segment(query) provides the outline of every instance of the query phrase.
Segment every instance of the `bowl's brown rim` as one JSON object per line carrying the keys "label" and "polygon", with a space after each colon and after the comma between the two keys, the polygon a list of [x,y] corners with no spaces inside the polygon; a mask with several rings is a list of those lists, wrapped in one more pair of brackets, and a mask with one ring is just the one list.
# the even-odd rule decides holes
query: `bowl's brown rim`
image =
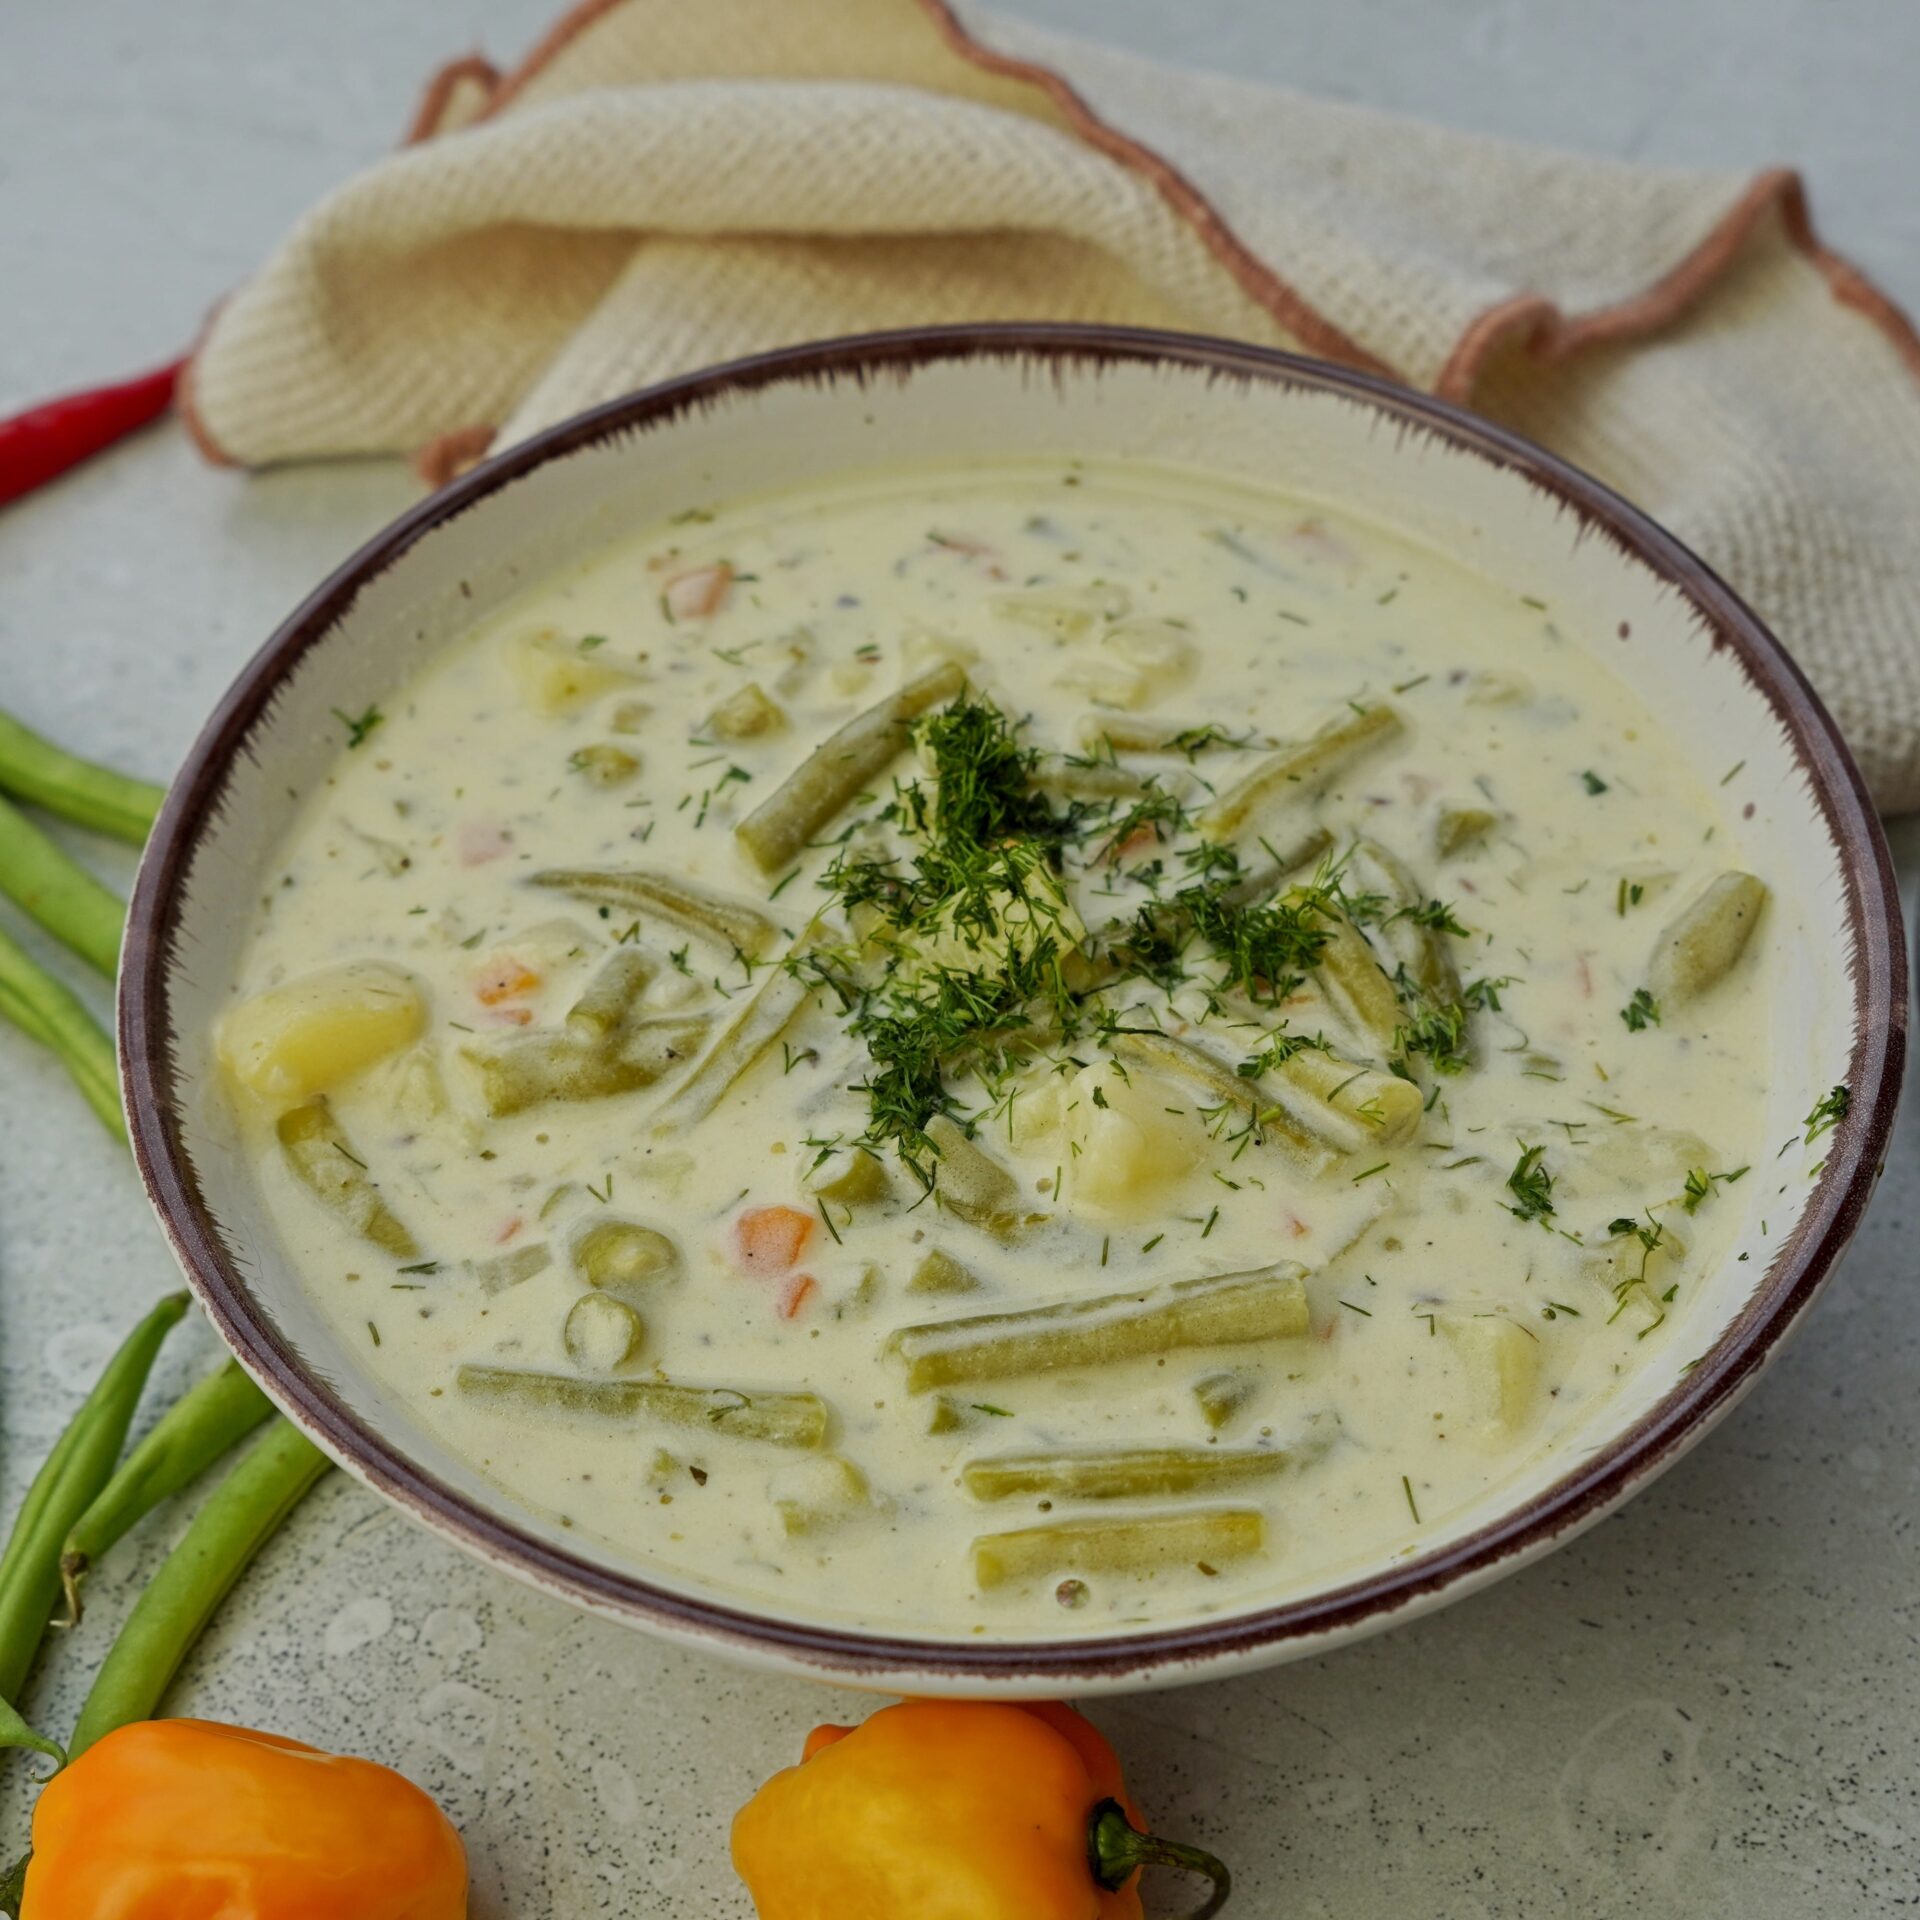
{"label": "bowl's brown rim", "polygon": [[[141,1176],[184,1270],[222,1336],[273,1396],[325,1449],[398,1504],[484,1558],[598,1609],[842,1677],[928,1675],[949,1686],[1047,1681],[1119,1684],[1283,1655],[1289,1646],[1355,1635],[1457,1587],[1465,1591],[1591,1521],[1674,1458],[1750,1381],[1813,1297],[1856,1228],[1882,1161],[1901,1085],[1907,1025],[1907,960],[1889,851],[1861,777],[1833,722],[1784,648],[1711,568],[1626,500],[1544,449],[1453,406],[1378,378],[1280,352],[1195,335],[1078,325],[978,324],[846,337],[765,353],[686,375],[586,411],[503,452],[425,500],[363,546],[299,605],[236,679],[202,730],[170,790],[137,878],[120,974],[119,1027],[123,1092]],[[784,382],[903,380],[933,362],[985,358],[1039,364],[1141,362],[1190,368],[1213,380],[1266,381],[1341,396],[1409,432],[1432,434],[1519,475],[1669,584],[1694,607],[1716,649],[1728,647],[1783,726],[1841,857],[1856,1017],[1847,1080],[1853,1098],[1802,1215],[1737,1317],[1662,1400],[1553,1484],[1465,1538],[1335,1589],[1213,1620],[1112,1637],[974,1644],[815,1625],[673,1592],[536,1539],[425,1472],[346,1407],[278,1334],[229,1258],[184,1144],[168,986],[182,885],[200,842],[214,824],[227,773],[303,653],[324,640],[366,585],[419,541],[536,466],[614,436],[661,427],[734,394]]]}

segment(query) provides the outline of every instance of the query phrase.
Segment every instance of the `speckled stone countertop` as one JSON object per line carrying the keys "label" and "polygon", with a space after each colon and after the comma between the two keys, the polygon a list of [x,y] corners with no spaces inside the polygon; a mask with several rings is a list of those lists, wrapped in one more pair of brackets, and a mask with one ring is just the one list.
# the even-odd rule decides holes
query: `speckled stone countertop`
{"label": "speckled stone countertop", "polygon": [[[1234,1860],[1248,1920],[1573,1920],[1637,1916],[1880,1916],[1920,1906],[1920,1404],[1912,1220],[1920,1205],[1920,1107],[1909,1108],[1866,1228],[1804,1335],[1722,1429],[1622,1514],[1522,1576],[1388,1638],[1251,1679],[1100,1705],[1151,1810]],[[724,1853],[727,1815],[816,1719],[858,1712],[856,1699],[707,1665],[529,1594],[434,1542],[336,1475],[268,1551],[196,1654],[171,1704],[377,1755],[428,1785],[469,1836],[482,1920],[614,1915],[746,1920]],[[313,196],[389,143],[424,72],[477,38],[510,55],[544,24],[548,0],[348,0],[307,8],[100,0],[11,11],[0,37],[0,407],[164,357]],[[1336,8],[1299,0],[1019,0],[1019,12],[1166,55],[1491,130],[1661,160],[1808,165],[1826,232],[1911,307],[1920,303],[1912,80],[1920,73],[1920,7],[1896,0],[1356,0]],[[202,468],[178,435],[158,434],[0,519],[0,699],[67,743],[157,775],[169,769],[232,672],[306,587],[417,493],[397,467],[354,463],[246,482]],[[120,1330],[174,1275],[126,1160],[32,1047],[0,1032],[0,1338],[9,1508]],[[31,1705],[65,1726],[90,1663],[180,1520],[146,1525],[102,1578],[79,1645],[55,1650]],[[163,1385],[207,1364],[214,1342],[201,1328],[162,1361]],[[9,1764],[1,1836],[19,1831],[28,1768]],[[1895,835],[1911,908],[1920,829]],[[83,849],[121,884],[127,863]]]}

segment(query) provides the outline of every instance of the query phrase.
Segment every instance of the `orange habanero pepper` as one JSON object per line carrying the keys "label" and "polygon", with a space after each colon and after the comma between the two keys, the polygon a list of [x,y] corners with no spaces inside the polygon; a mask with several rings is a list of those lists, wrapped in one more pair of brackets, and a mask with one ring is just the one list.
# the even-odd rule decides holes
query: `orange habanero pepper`
{"label": "orange habanero pepper", "polygon": [[457,1833],[429,1796],[397,1773],[363,1759],[333,1756],[275,1735],[188,1719],[135,1722],[101,1738],[47,1784],[36,1803],[22,1911],[41,1920],[348,1920],[465,1920],[467,1881],[464,1849]]}
{"label": "orange habanero pepper", "polygon": [[881,1710],[857,1728],[821,1726],[807,1739],[802,1763],[773,1776],[735,1818],[732,1857],[762,1920],[1127,1920],[1142,1920],[1138,1875],[1145,1865],[1174,1865],[1209,1876],[1215,1889],[1194,1920],[1216,1915],[1228,1895],[1228,1870],[1209,1854],[1144,1835],[1112,1749],[1091,1723],[1064,1705],[911,1701]]}

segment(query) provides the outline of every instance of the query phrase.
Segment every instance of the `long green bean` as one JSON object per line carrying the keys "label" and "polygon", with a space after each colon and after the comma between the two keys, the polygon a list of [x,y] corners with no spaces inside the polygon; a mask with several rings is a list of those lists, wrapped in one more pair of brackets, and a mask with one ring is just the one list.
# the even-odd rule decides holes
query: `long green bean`
{"label": "long green bean", "polygon": [[6,712],[0,710],[0,789],[83,826],[117,837],[137,847],[144,844],[166,795],[164,788],[111,771],[58,748]]}
{"label": "long green bean", "polygon": [[998,1455],[969,1461],[962,1469],[962,1482],[973,1497],[989,1501],[1026,1495],[1066,1499],[1110,1499],[1176,1494],[1280,1474],[1304,1464],[1301,1454],[1281,1448],[1169,1446]]}
{"label": "long green bean", "polygon": [[528,884],[557,891],[602,908],[658,917],[727,949],[757,959],[777,938],[778,927],[754,906],[697,888],[670,875],[643,869],[546,869],[529,876]]}
{"label": "long green bean", "polygon": [[809,1391],[747,1391],[726,1387],[691,1386],[660,1380],[604,1380],[471,1363],[458,1367],[455,1390],[466,1396],[525,1409],[587,1414],[604,1419],[643,1421],[802,1448],[816,1448],[825,1444],[831,1415],[825,1401]]}
{"label": "long green bean", "polygon": [[61,1549],[70,1531],[109,1482],[142,1391],[165,1335],[186,1315],[189,1297],[183,1292],[165,1297],[128,1335],[40,1468],[22,1505],[0,1561],[0,1699],[14,1700],[29,1670],[59,1595]]}
{"label": "long green bean", "polygon": [[1265,1545],[1264,1517],[1257,1510],[1228,1508],[1056,1522],[975,1538],[970,1549],[976,1585],[988,1589],[1071,1570],[1086,1573],[1136,1573],[1175,1563],[1201,1564],[1211,1570],[1223,1562],[1258,1555]]}
{"label": "long green bean", "polygon": [[168,1409],[131,1452],[66,1535],[58,1565],[69,1614],[63,1625],[77,1625],[82,1615],[81,1589],[92,1567],[144,1514],[185,1488],[271,1415],[273,1405],[234,1360],[199,1381]]}
{"label": "long green bean", "polygon": [[0,797],[0,889],[64,945],[111,979],[116,973],[126,914],[124,903],[7,800]]}
{"label": "long green bean", "polygon": [[1302,1127],[1282,1106],[1261,1093],[1255,1081],[1239,1074],[1207,1050],[1166,1034],[1121,1029],[1109,1038],[1110,1051],[1124,1063],[1168,1078],[1199,1097],[1199,1115],[1211,1125],[1233,1112],[1243,1115],[1256,1145],[1273,1148],[1310,1175],[1322,1175],[1337,1163],[1337,1150]]}
{"label": "long green bean", "polygon": [[296,1427],[281,1419],[229,1472],[195,1515],[184,1537],[145,1588],[95,1678],[67,1746],[74,1757],[118,1727],[152,1716],[179,1668],[231,1587],[286,1517],[332,1464]]}
{"label": "long green bean", "polygon": [[1198,815],[1198,830],[1209,839],[1229,839],[1265,808],[1316,792],[1360,758],[1404,733],[1404,722],[1393,707],[1378,705],[1334,719],[1305,741],[1285,747],[1258,763],[1243,779]]}
{"label": "long green bean", "polygon": [[127,1137],[119,1100],[117,1066],[113,1043],[75,995],[35,963],[10,937],[0,930],[0,1013],[57,1055],[100,1120],[120,1140]]}

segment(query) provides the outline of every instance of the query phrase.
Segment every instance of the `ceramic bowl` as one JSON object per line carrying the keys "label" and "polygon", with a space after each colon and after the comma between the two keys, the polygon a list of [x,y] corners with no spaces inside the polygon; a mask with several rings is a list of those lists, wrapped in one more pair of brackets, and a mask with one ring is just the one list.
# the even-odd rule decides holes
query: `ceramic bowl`
{"label": "ceramic bowl", "polygon": [[[1623,500],[1541,450],[1422,395],[1280,354],[1194,338],[1086,328],[969,327],[814,344],[700,373],[598,408],[512,448],[424,502],[363,548],[297,609],[240,675],[193,748],[152,838],[134,896],[119,999],[124,1086],[142,1177],[190,1281],[229,1344],[276,1402],[339,1462],[420,1522],[482,1559],[584,1607],[712,1652],[893,1691],[1015,1695],[1175,1684],[1320,1651],[1458,1599],[1566,1541],[1642,1487],[1729,1411],[1803,1318],[1861,1217],[1889,1134],[1905,1047],[1905,959],[1888,854],[1859,777],[1831,721],[1780,644],[1701,561]],[[447,1452],[372,1377],[307,1295],[276,1243],[212,1086],[209,1034],[275,843],[338,749],[332,712],[386,696],[467,625],[525,584],[685,502],[801,484],[855,467],[1023,455],[1127,457],[1190,464],[1344,504],[1458,556],[1512,589],[1578,612],[1575,639],[1627,675],[1711,770],[1740,764],[1746,824],[1777,894],[1805,908],[1778,939],[1784,1011],[1775,1030],[1766,1138],[1797,1137],[1812,1098],[1843,1081],[1853,1097],[1818,1175],[1769,1200],[1770,1236],[1751,1235],[1694,1298],[1687,1342],[1658,1346],[1567,1442],[1440,1526],[1418,1554],[1360,1566],[1335,1586],[1185,1624],[1068,1641],[917,1638],[780,1614],[587,1546]]]}

